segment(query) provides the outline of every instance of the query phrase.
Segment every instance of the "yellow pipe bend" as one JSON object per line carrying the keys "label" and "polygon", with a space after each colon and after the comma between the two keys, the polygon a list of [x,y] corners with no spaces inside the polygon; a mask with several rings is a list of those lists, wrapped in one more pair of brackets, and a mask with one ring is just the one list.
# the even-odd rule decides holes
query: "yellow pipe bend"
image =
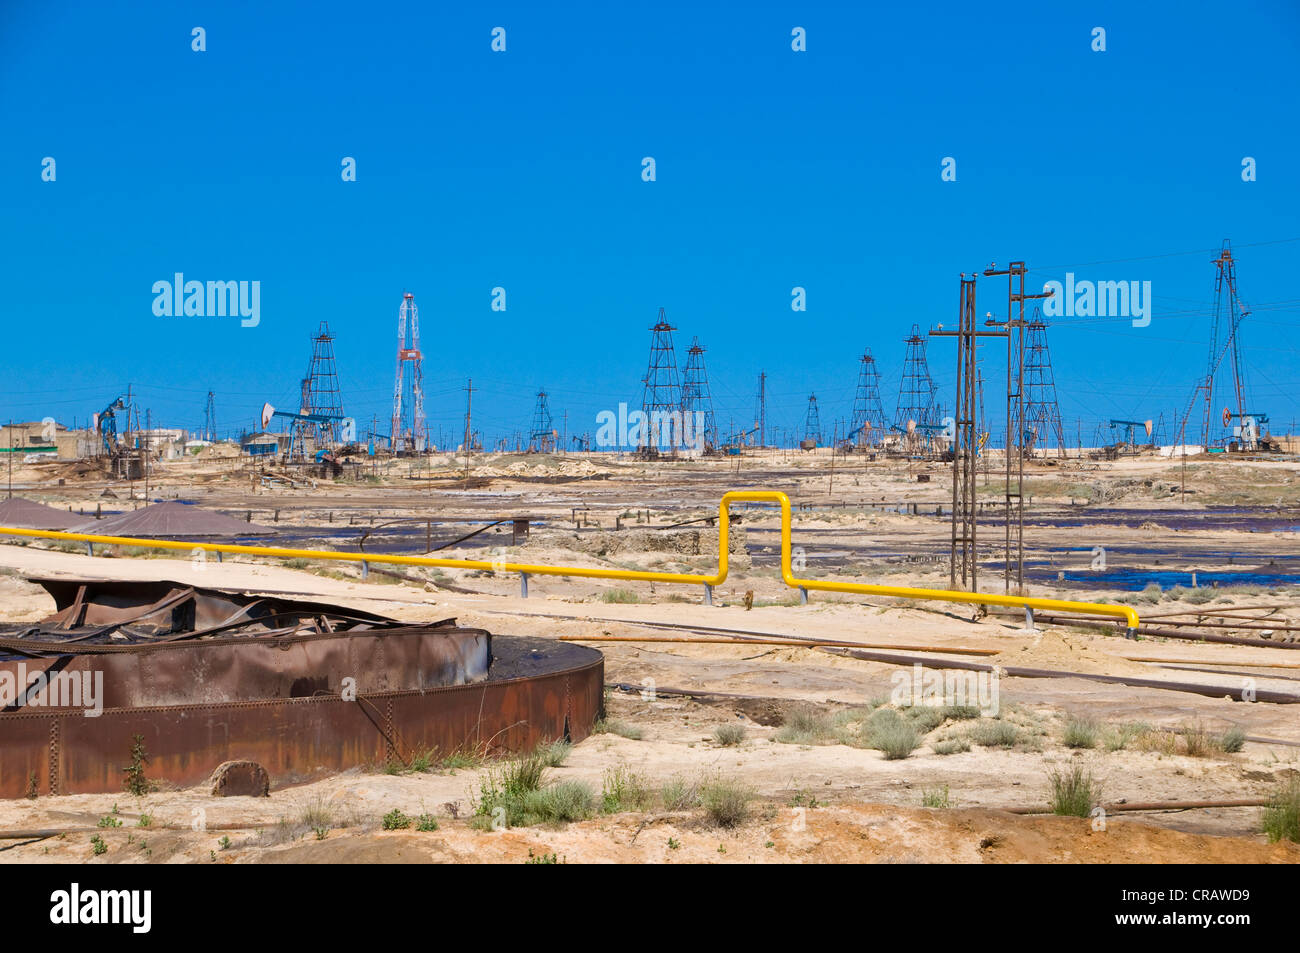
{"label": "yellow pipe bend", "polygon": [[740,490],[725,492],[719,503],[719,552],[717,572],[712,575],[541,565],[508,562],[296,549],[136,538],[0,527],[0,535],[179,550],[324,560],[469,569],[543,575],[717,586],[726,581],[729,570],[729,505],[734,502],[773,502],[779,505],[781,518],[781,574],[785,585],[798,589],[888,596],[892,597],[1065,611],[1125,618],[1131,636],[1140,622],[1136,609],[1126,606],[998,594],[806,579],[796,578],[792,572],[791,507],[789,497],[782,491]]}

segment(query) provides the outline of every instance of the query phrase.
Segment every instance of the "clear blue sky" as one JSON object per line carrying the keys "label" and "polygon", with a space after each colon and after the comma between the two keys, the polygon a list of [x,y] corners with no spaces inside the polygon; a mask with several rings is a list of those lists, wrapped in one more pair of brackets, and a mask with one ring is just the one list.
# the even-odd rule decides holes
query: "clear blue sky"
{"label": "clear blue sky", "polygon": [[[571,434],[593,429],[597,411],[639,401],[653,319],[661,305],[676,328],[680,363],[693,334],[704,342],[720,428],[753,420],[757,373],[768,371],[773,426],[801,427],[808,392],[818,393],[824,428],[850,413],[860,353],[870,346],[881,366],[886,409],[892,414],[909,326],[955,322],[959,273],[1024,258],[1034,287],[1069,270],[1092,280],[1152,280],[1155,300],[1149,328],[1122,319],[1062,321],[1049,332],[1066,431],[1081,417],[1085,443],[1098,420],[1181,413],[1206,360],[1214,248],[1229,237],[1238,251],[1240,291],[1254,311],[1242,329],[1252,401],[1285,426],[1300,415],[1300,123],[1300,6],[1291,0],[1249,3],[585,4],[84,3],[0,2],[0,297],[0,417],[83,422],[131,384],[158,421],[197,428],[211,388],[222,432],[253,428],[262,401],[292,408],[319,320],[334,330],[346,411],[360,423],[390,415],[398,302],[408,289],[419,304],[430,429],[463,427],[465,378],[475,380],[475,423],[490,440],[528,427],[539,384]],[[261,325],[242,329],[237,319],[155,317],[151,285],[179,271],[196,280],[260,280]],[[947,403],[954,361],[951,340],[931,344],[931,362]],[[1005,284],[981,279],[979,312],[1005,310]],[[807,313],[790,311],[791,287],[807,288]],[[342,157],[357,158],[357,182],[340,181]],[[940,181],[942,157],[957,158],[957,182]],[[656,158],[657,182],[641,181],[641,157]],[[507,289],[507,312],[490,310],[492,287]],[[1241,181],[1242,157],[1257,159],[1258,181]],[[807,53],[790,50],[794,26],[807,29]],[[1090,50],[1092,27],[1106,28],[1107,52]],[[494,26],[507,29],[507,52],[490,51]],[[206,29],[207,52],[190,50],[194,26]],[[43,157],[56,158],[57,181],[41,181]]]}

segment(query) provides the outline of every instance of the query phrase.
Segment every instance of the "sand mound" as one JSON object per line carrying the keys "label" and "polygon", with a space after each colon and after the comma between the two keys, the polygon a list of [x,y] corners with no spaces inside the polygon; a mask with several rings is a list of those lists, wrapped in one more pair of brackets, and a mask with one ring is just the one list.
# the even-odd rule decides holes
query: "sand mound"
{"label": "sand mound", "polygon": [[1131,662],[1102,650],[1102,640],[1072,635],[1068,637],[1054,631],[1044,631],[1038,636],[1027,638],[1021,645],[1004,651],[990,660],[995,664],[1005,667],[1037,668],[1095,674],[1153,676],[1152,670],[1140,663]]}

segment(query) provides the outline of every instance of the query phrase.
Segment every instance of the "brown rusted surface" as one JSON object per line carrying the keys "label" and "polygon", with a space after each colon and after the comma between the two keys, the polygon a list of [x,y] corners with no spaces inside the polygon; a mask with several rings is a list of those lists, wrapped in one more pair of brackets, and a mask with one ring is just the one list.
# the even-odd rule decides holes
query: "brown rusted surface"
{"label": "brown rusted surface", "polygon": [[[351,634],[282,636],[271,639],[225,638],[194,642],[164,642],[156,645],[94,646],[82,654],[0,661],[0,702],[5,712],[39,708],[128,708],[298,698],[321,694],[338,695],[351,688],[358,695],[407,689],[420,690],[481,680],[487,676],[492,638],[485,630],[450,627],[408,627]],[[32,686],[40,672],[45,685],[15,693],[15,686]]]}
{"label": "brown rusted surface", "polygon": [[44,587],[56,604],[56,611],[39,623],[0,625],[0,646],[10,646],[9,637],[37,640],[61,639],[90,645],[152,642],[167,636],[183,639],[205,638],[214,635],[262,635],[287,629],[303,632],[328,632],[398,626],[403,624],[369,612],[312,601],[225,589],[196,587],[173,581],[135,581],[61,577],[49,578],[34,577],[29,580]]}
{"label": "brown rusted surface", "polygon": [[[452,620],[420,625],[321,604],[159,583],[95,583],[77,580],[46,584],[60,609],[38,626],[5,626],[8,637],[0,638],[0,689],[9,688],[0,717],[0,797],[121,791],[137,734],[146,750],[145,777],[153,784],[182,787],[203,783],[226,761],[256,762],[277,786],[352,767],[411,761],[416,754],[470,751],[493,755],[516,752],[559,738],[584,739],[601,711],[604,657],[594,649],[545,639],[492,636],[484,630],[457,627]],[[23,690],[38,672],[48,680]]]}
{"label": "brown rusted surface", "polygon": [[589,648],[542,639],[499,636],[493,639],[494,671],[482,682],[427,689],[360,693],[353,702],[331,695],[236,702],[106,709],[96,718],[74,711],[25,710],[0,714],[0,796],[12,798],[26,795],[34,772],[38,794],[122,791],[134,736],[141,734],[148,759],[144,771],[150,782],[181,787],[202,783],[225,760],[253,760],[264,766],[276,787],[352,767],[409,761],[422,752],[484,751],[489,756],[515,752],[564,736],[575,742],[587,737],[600,711],[603,686],[603,655]]}

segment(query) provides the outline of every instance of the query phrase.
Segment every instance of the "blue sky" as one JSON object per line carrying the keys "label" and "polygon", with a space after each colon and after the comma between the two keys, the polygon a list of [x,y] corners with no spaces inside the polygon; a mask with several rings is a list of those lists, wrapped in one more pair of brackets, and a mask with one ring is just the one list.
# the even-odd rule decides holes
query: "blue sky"
{"label": "blue sky", "polygon": [[[391,414],[398,303],[409,289],[420,307],[427,413],[433,434],[463,428],[465,378],[474,378],[475,425],[490,440],[527,429],[539,385],[570,434],[593,429],[597,411],[638,402],[657,308],[675,325],[680,364],[693,335],[704,343],[720,428],[752,422],[758,372],[768,372],[772,425],[801,428],[809,392],[817,392],[824,428],[850,414],[860,352],[870,346],[880,365],[886,410],[893,412],[909,327],[955,323],[959,272],[1026,259],[1033,288],[1054,277],[1152,281],[1152,324],[1135,329],[1127,319],[1065,319],[1048,331],[1066,430],[1089,436],[1099,420],[1181,414],[1205,365],[1216,248],[1233,240],[1242,295],[1253,311],[1241,330],[1252,402],[1285,428],[1300,415],[1299,179],[1300,6],[1292,2],[1107,4],[483,4],[57,3],[5,0],[0,6],[0,310],[0,417],[83,421],[131,384],[156,421],[197,428],[211,388],[221,431],[252,429],[262,401],[291,408],[321,319],[334,331],[345,409],[364,427]],[[152,284],[179,271],[196,280],[260,280],[261,324],[247,329],[231,318],[154,316]],[[933,341],[930,364],[949,403],[953,342]],[[1002,279],[980,279],[978,311],[1005,311]],[[357,182],[340,180],[342,157],[356,157]],[[791,312],[792,287],[807,289],[807,312]],[[494,26],[507,29],[507,52],[489,49]],[[1242,157],[1257,159],[1258,181],[1242,182]],[[944,156],[957,158],[957,181],[940,181]],[[989,350],[984,374],[999,379],[1002,354]],[[642,157],[655,157],[657,181],[641,181]],[[807,52],[791,51],[793,27],[807,30]],[[1106,28],[1106,53],[1091,51],[1093,27]],[[57,181],[41,181],[43,157],[56,158]],[[507,289],[507,311],[490,310],[495,286]],[[206,29],[206,52],[190,49],[194,26]]]}

